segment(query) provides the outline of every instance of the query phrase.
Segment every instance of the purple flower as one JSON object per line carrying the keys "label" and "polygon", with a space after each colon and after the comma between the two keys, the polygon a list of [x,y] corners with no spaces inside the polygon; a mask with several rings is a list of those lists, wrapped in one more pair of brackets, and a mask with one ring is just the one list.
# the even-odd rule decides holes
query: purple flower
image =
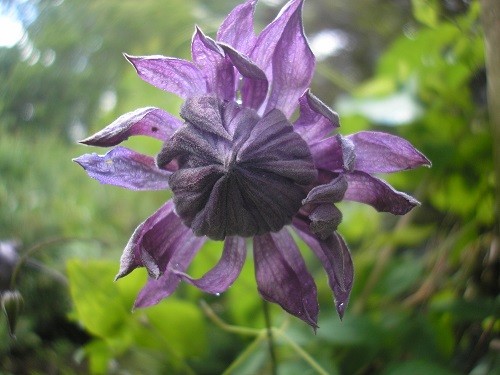
{"label": "purple flower", "polygon": [[[318,314],[317,289],[293,238],[293,231],[314,251],[327,273],[339,316],[343,316],[353,282],[353,266],[348,248],[336,230],[342,216],[335,203],[345,199],[366,203],[381,211],[402,215],[419,203],[411,197],[396,190],[371,174],[392,172],[429,164],[428,160],[405,140],[392,135],[374,132],[362,132],[345,137],[333,134],[339,125],[337,114],[309,92],[315,64],[315,58],[304,35],[301,15],[303,0],[292,0],[283,8],[278,17],[257,36],[253,30],[253,14],[257,0],[249,0],[234,9],[221,25],[214,41],[197,27],[192,40],[192,61],[160,56],[126,57],[144,81],[184,99],[179,119],[158,108],[142,108],[122,116],[101,131],[81,142],[85,144],[104,147],[115,146],[131,136],[144,135],[164,141],[163,147],[155,159],[118,145],[105,155],[87,154],[74,160],[99,182],[136,190],[172,189],[173,198],[137,227],[123,252],[118,279],[139,267],[146,267],[150,277],[135,302],[136,307],[150,306],[173,293],[181,279],[209,293],[222,293],[237,279],[246,258],[248,238],[252,238],[256,280],[261,296],[316,328]],[[185,272],[196,253],[208,239],[225,241],[219,263],[199,279],[194,279]],[[300,114],[294,122],[290,119],[297,108]]]}

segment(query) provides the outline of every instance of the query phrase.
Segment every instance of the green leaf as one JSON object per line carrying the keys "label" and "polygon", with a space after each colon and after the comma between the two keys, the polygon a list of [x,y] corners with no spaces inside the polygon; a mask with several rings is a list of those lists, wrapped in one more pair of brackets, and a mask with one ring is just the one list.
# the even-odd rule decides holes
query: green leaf
{"label": "green leaf", "polygon": [[382,374],[387,375],[420,375],[424,374],[441,375],[456,375],[457,373],[450,370],[440,365],[430,362],[422,360],[414,360],[395,364],[395,365],[389,367],[387,371]]}
{"label": "green leaf", "polygon": [[412,0],[412,5],[414,17],[419,21],[424,24],[428,26],[433,27],[437,26],[439,19],[439,2],[435,0]]}
{"label": "green leaf", "polygon": [[128,318],[130,313],[130,307],[125,304],[118,287],[113,281],[116,272],[117,266],[115,262],[100,261],[91,261],[85,262],[78,260],[70,260],[67,264],[67,269],[70,291],[76,314],[77,319],[91,333],[96,336],[103,338],[111,336],[116,336]]}
{"label": "green leaf", "polygon": [[320,328],[317,332],[317,337],[333,345],[352,346],[367,346],[378,347],[383,337],[383,333],[379,327],[375,324],[366,316],[346,315],[341,322],[335,314],[324,320],[320,320]]}
{"label": "green leaf", "polygon": [[107,374],[108,372],[109,362],[112,358],[112,354],[109,348],[103,341],[99,340],[94,340],[87,344],[84,349],[86,354],[89,358],[89,365],[91,374]]}
{"label": "green leaf", "polygon": [[149,340],[156,340],[161,346],[168,345],[178,355],[182,357],[194,357],[200,355],[206,350],[207,344],[207,340],[205,322],[201,311],[195,304],[170,298],[170,299],[144,310],[149,326]]}

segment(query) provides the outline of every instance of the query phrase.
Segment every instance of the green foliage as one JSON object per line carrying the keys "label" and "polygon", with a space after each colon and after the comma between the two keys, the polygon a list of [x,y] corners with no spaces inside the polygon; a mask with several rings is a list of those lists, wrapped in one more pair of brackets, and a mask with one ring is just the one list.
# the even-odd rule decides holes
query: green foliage
{"label": "green foliage", "polygon": [[[128,370],[144,370],[144,367],[135,368],[135,361],[130,361],[130,354],[155,362],[161,357],[163,359],[154,366],[165,366],[180,370],[187,366],[184,359],[200,356],[206,349],[206,337],[205,328],[201,313],[193,304],[172,298],[169,301],[147,309],[130,312],[136,295],[145,282],[145,275],[136,273],[115,283],[110,282],[116,273],[116,263],[108,261],[92,261],[84,262],[72,259],[67,265],[70,293],[75,307],[70,317],[83,325],[95,338],[83,349],[89,358],[91,372],[98,374],[110,371],[111,361],[115,361],[114,366],[122,367],[125,362]],[[150,369],[147,373],[157,373]]]}

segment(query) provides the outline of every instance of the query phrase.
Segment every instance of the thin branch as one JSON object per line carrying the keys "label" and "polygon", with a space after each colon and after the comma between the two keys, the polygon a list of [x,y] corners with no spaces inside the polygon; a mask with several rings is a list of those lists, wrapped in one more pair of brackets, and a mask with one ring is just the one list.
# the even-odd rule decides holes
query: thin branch
{"label": "thin branch", "polygon": [[[257,336],[256,340],[236,359],[224,373],[228,375],[252,353],[267,335],[267,329],[260,329],[260,330],[236,326],[228,324],[218,317],[206,302],[202,300],[200,303],[203,310],[209,319],[213,321],[216,325],[225,331],[250,336]],[[288,321],[285,321],[281,328],[270,327],[270,329],[274,336],[280,337],[282,339],[306,362],[320,375],[328,375],[328,372],[308,353],[301,347],[285,334],[285,330],[288,325]]]}
{"label": "thin branch", "polygon": [[268,301],[263,300],[263,308],[266,326],[268,343],[269,347],[270,360],[271,364],[271,371],[272,375],[277,375],[277,360],[274,345],[273,332],[271,324],[270,310]]}

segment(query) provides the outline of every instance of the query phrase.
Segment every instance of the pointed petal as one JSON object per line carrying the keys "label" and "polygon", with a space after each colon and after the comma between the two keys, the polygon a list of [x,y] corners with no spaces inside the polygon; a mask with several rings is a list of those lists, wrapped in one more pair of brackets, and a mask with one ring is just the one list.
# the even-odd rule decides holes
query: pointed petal
{"label": "pointed petal", "polygon": [[126,275],[136,268],[142,266],[146,268],[151,278],[157,279],[167,270],[167,266],[176,252],[186,244],[193,236],[192,232],[189,228],[182,224],[181,219],[175,214],[173,201],[170,200],[151,216],[138,226],[128,243],[122,255],[120,270],[116,278],[120,278]]}
{"label": "pointed petal", "polygon": [[255,46],[249,56],[265,73],[269,80],[272,81],[273,75],[273,69],[272,64],[277,44],[281,38],[283,31],[291,18],[294,14],[302,5],[303,0],[290,0],[283,8],[276,18],[267,26],[262,31],[258,36]]}
{"label": "pointed petal", "polygon": [[243,76],[241,90],[242,103],[244,107],[252,108],[256,110],[260,108],[267,95],[268,87],[268,81],[265,74],[253,61],[230,46],[223,43],[219,43],[220,46],[224,51],[240,74]]}
{"label": "pointed petal", "polygon": [[206,79],[207,85],[207,91],[210,93],[215,93],[218,98],[229,101],[234,100],[235,88],[235,79],[234,68],[231,62],[225,55],[222,49],[218,46],[214,40],[208,37],[197,27],[193,37],[191,47],[193,60],[199,68]]}
{"label": "pointed petal", "polygon": [[253,28],[253,16],[257,0],[247,0],[246,2],[233,9],[220,26],[217,35],[217,40],[223,42],[244,53],[248,54],[255,44],[256,38]]}
{"label": "pointed petal", "polygon": [[163,221],[167,217],[173,213],[174,207],[173,201],[169,200],[152,215],[139,225],[134,232],[127,244],[122,254],[120,262],[120,269],[115,279],[116,280],[127,275],[135,269],[144,266],[149,269],[149,265],[143,263],[141,254],[142,252],[142,241],[144,234],[151,230],[156,223]]}
{"label": "pointed petal", "polygon": [[299,219],[295,218],[293,224],[298,234],[313,251],[321,262],[327,274],[329,280],[329,284],[335,296],[335,303],[337,311],[341,319],[343,316],[348,303],[351,290],[353,284],[354,272],[352,260],[349,250],[342,237],[336,232],[325,240],[321,240],[312,234],[307,223]]}
{"label": "pointed petal", "polygon": [[168,179],[172,172],[162,170],[157,167],[153,158],[136,152],[124,147],[118,146],[108,152],[104,155],[90,154],[85,154],[73,160],[85,169],[89,176],[97,180],[103,184],[108,184],[117,186],[132,190],[161,190],[169,188]]}
{"label": "pointed petal", "polygon": [[305,94],[299,99],[300,111],[300,116],[294,124],[294,129],[309,145],[320,141],[330,134],[334,129],[339,127],[339,116],[325,104],[307,90]]}
{"label": "pointed petal", "polygon": [[206,292],[216,294],[224,292],[232,285],[239,275],[244,264],[246,256],[246,244],[244,238],[235,236],[236,237],[226,237],[222,256],[216,266],[199,279],[194,279],[184,273],[180,272],[176,273],[184,280]]}
{"label": "pointed petal", "polygon": [[313,77],[315,65],[315,58],[309,46],[304,34],[302,19],[302,5],[303,1],[296,1],[297,6],[294,12],[290,16],[276,45],[272,60],[272,83],[270,95],[265,112],[275,108],[280,109],[288,119],[292,115],[298,104],[298,100],[309,86]]}
{"label": "pointed petal", "polygon": [[348,182],[348,188],[343,199],[364,203],[373,206],[378,212],[389,212],[396,215],[404,215],[420,203],[417,200],[410,196],[402,192],[397,191],[385,182],[364,172],[359,171],[355,171],[345,175]]}
{"label": "pointed petal", "polygon": [[302,204],[306,204],[311,203],[315,204],[330,203],[338,202],[342,200],[346,191],[348,186],[347,181],[344,175],[340,175],[334,179],[330,182],[326,184],[319,185],[310,190],[307,196],[303,201]]}
{"label": "pointed petal", "polygon": [[115,146],[129,138],[130,136],[141,135],[152,137],[163,141],[167,140],[182,123],[179,119],[160,109],[152,107],[145,107],[125,114],[121,116],[112,123],[97,133],[79,142],[88,145],[106,147]]}
{"label": "pointed petal", "polygon": [[285,227],[279,232],[266,234],[254,237],[254,250],[255,272],[259,292],[265,300],[279,304],[284,310],[301,319],[313,327],[317,327],[318,306],[316,286],[312,277],[307,270],[303,259],[293,239]]}
{"label": "pointed petal", "polygon": [[386,133],[370,131],[364,131],[345,137],[354,143],[356,158],[354,169],[369,173],[387,173],[415,168],[419,166],[430,166],[431,162],[420,152],[413,147],[409,142],[402,138]]}
{"label": "pointed petal", "polygon": [[144,232],[140,245],[141,247],[141,256],[151,277],[156,278],[160,277],[165,272],[167,272],[167,266],[176,252],[186,244],[193,235],[191,229],[183,224],[181,220],[174,211],[165,216],[152,225],[149,230]]}
{"label": "pointed petal", "polygon": [[334,172],[350,171],[353,169],[355,160],[354,147],[352,141],[338,134],[334,136],[326,138],[319,142],[311,144],[309,146],[315,164],[318,169],[323,169]]}
{"label": "pointed petal", "polygon": [[126,59],[135,67],[137,73],[141,79],[150,84],[165,91],[173,93],[184,99],[191,96],[207,94],[206,80],[200,70],[191,62],[180,59],[161,56],[132,56],[125,54]]}
{"label": "pointed petal", "polygon": [[139,308],[151,306],[156,304],[173,293],[177,287],[181,280],[176,273],[180,272],[184,272],[192,261],[194,257],[206,241],[206,237],[195,237],[189,230],[189,235],[184,238],[184,240],[172,255],[167,269],[158,279],[150,278],[147,283],[140,292],[135,302],[134,307]]}

